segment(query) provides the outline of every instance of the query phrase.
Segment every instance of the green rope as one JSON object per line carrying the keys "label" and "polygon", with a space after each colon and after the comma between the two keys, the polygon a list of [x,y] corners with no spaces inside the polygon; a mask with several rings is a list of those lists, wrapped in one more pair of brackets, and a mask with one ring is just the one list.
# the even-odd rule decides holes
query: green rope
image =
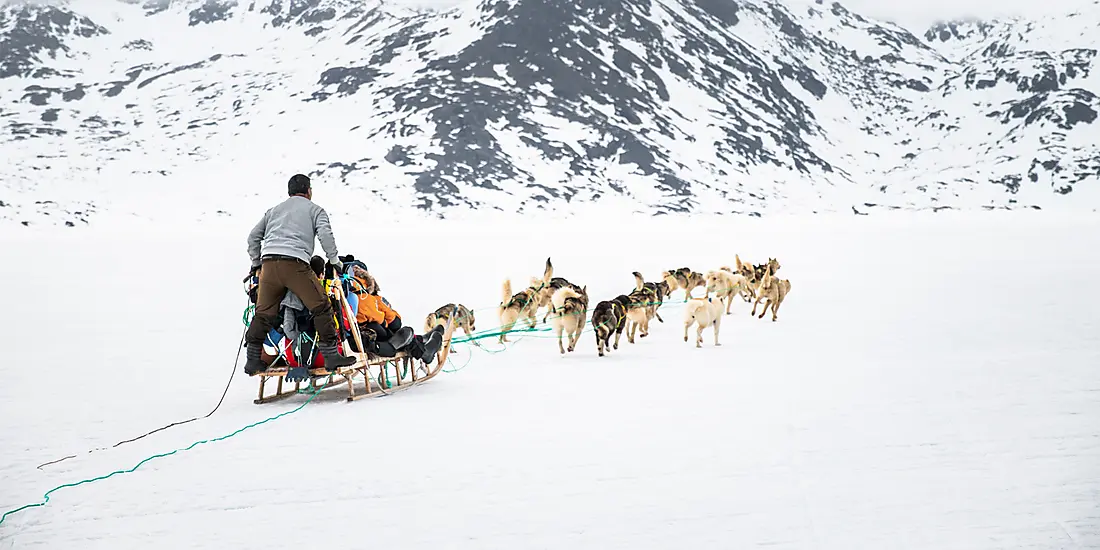
{"label": "green rope", "polygon": [[[73,487],[106,479],[115,475],[132,473],[146,463],[154,459],[173,455],[179,452],[187,451],[203,444],[225,440],[253,427],[266,423],[299,411],[311,402],[326,386],[322,386],[309,392],[300,390],[299,393],[309,393],[311,397],[296,408],[245,426],[227,435],[211,439],[197,441],[187,447],[151,456],[141,461],[131,468],[126,470],[117,470],[108,474],[58,486],[44,493],[42,502],[30,504],[5,512],[0,518],[0,525],[11,515],[24,510],[35,507],[43,507],[49,502],[51,494],[63,488]],[[547,332],[552,331],[551,327],[537,328],[537,322],[535,327],[522,328],[503,331],[498,327],[481,331],[452,340],[451,343],[465,343],[512,333],[526,333]],[[249,314],[254,312],[256,305],[250,305],[243,310],[242,321],[246,326],[250,324]],[[597,327],[585,328],[582,333],[592,331]],[[508,348],[495,351],[485,350],[491,353],[500,353]],[[447,372],[456,372],[465,366]],[[647,303],[644,305],[658,305]],[[565,316],[560,314],[556,318]]]}
{"label": "green rope", "polygon": [[312,401],[320,392],[323,387],[311,392],[299,391],[299,393],[311,393],[310,398],[296,408],[245,426],[227,435],[211,439],[198,441],[185,448],[173,450],[169,452],[151,456],[141,461],[131,468],[126,470],[117,470],[108,474],[58,486],[46,492],[43,496],[43,502],[30,504],[5,512],[0,518],[0,525],[11,515],[26,509],[45,506],[49,501],[51,494],[61,489],[98,481],[120,474],[132,473],[146,463],[154,459],[173,455],[179,452],[190,450],[198,445],[225,440],[248,429],[299,411]]}

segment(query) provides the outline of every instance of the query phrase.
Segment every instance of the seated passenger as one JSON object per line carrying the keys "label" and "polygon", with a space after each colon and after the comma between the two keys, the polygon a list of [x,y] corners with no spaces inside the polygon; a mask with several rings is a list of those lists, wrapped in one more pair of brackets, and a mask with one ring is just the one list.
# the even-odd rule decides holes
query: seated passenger
{"label": "seated passenger", "polygon": [[403,326],[399,315],[379,293],[379,287],[376,281],[368,271],[358,266],[353,266],[351,275],[353,279],[353,291],[359,299],[357,309],[356,321],[361,330],[370,329],[376,336],[378,340],[388,340]]}
{"label": "seated passenger", "polygon": [[392,357],[401,351],[406,351],[410,356],[420,359],[429,364],[433,361],[442,344],[444,328],[438,325],[423,336],[415,335],[412,328],[403,326],[399,315],[380,294],[377,282],[368,271],[358,266],[352,266],[351,275],[354,281],[353,291],[359,299],[358,304],[356,321],[363,336],[365,351],[384,357]]}

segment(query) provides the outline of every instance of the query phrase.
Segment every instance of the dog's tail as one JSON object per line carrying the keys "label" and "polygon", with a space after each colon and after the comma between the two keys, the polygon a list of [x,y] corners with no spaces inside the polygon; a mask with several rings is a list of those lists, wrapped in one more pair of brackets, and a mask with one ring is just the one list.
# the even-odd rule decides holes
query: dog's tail
{"label": "dog's tail", "polygon": [[737,254],[735,254],[735,265],[738,272],[742,271],[742,269],[744,265]]}
{"label": "dog's tail", "polygon": [[546,261],[544,271],[543,278],[542,282],[548,285],[552,278],[553,274],[553,267],[549,256]]}
{"label": "dog's tail", "polygon": [[592,324],[598,340],[605,340],[608,338],[615,327],[611,326],[611,322],[614,318],[611,316],[606,314],[608,310],[604,309],[597,307],[599,311],[595,312],[592,317]]}
{"label": "dog's tail", "polygon": [[636,281],[636,291],[644,289],[644,278],[639,272],[635,271],[632,274]]}
{"label": "dog's tail", "polygon": [[731,267],[724,265],[718,269],[732,273],[735,271],[731,268]]}
{"label": "dog's tail", "polygon": [[580,295],[570,287],[563,287],[554,292],[551,298],[551,305],[554,310],[559,310],[563,308],[567,300],[572,299],[580,301]]}
{"label": "dog's tail", "polygon": [[501,309],[506,308],[512,297],[512,287],[511,283],[510,278],[506,278],[503,283],[502,288],[502,300],[500,305]]}

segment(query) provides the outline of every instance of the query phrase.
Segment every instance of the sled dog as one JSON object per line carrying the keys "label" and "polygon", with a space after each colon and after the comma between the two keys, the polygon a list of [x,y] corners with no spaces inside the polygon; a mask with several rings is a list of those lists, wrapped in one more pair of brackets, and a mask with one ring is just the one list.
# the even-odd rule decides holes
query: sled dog
{"label": "sled dog", "polygon": [[724,266],[722,269],[740,274],[748,280],[750,286],[741,294],[746,303],[752,302],[756,295],[756,290],[763,278],[765,272],[770,266],[773,274],[781,267],[777,259],[773,258],[769,258],[768,262],[764,264],[753,265],[744,263],[740,260],[739,255],[735,255],[735,259],[736,271]]}
{"label": "sled dog", "polygon": [[[427,316],[425,320],[423,334],[427,334],[436,326],[446,326],[450,319],[452,311],[455,313],[455,320],[454,325],[456,329],[461,328],[467,336],[471,335],[476,330],[474,313],[465,306],[460,304],[449,303],[439,308]],[[452,345],[450,352],[455,351]]]}
{"label": "sled dog", "polygon": [[750,283],[747,281],[743,275],[731,273],[727,270],[720,269],[716,271],[709,271],[706,275],[706,293],[709,297],[712,294],[721,301],[725,302],[726,314],[729,316],[734,296],[741,294],[751,287]]}
{"label": "sled dog", "polygon": [[685,302],[691,298],[691,293],[694,289],[705,285],[705,280],[702,274],[691,270],[690,268],[685,267],[681,268],[662,272],[662,281],[666,283],[670,289],[670,293],[680,288],[685,291]]}
{"label": "sled dog", "polygon": [[789,280],[785,279],[779,279],[773,276],[770,263],[760,283],[755,292],[756,296],[750,315],[755,315],[757,305],[762,299],[766,299],[763,309],[758,317],[762,319],[770,306],[772,313],[772,318],[773,322],[777,320],[777,310],[791,289],[791,284]]}
{"label": "sled dog", "polygon": [[[596,338],[598,353],[601,357],[605,355],[605,348],[609,353],[612,348],[610,340],[612,334],[616,335],[613,349],[618,349],[619,340],[626,322],[626,306],[618,299],[610,301],[601,301],[595,307],[591,320]],[[630,300],[625,296],[619,296],[625,300]]]}
{"label": "sled dog", "polygon": [[641,328],[640,338],[648,336],[649,321],[654,315],[656,300],[656,295],[652,290],[640,286],[627,296],[626,315],[628,323],[627,332],[628,342],[635,343],[635,335],[639,327]]}
{"label": "sled dog", "polygon": [[688,331],[693,324],[697,324],[696,347],[701,348],[703,330],[709,326],[713,326],[714,336],[714,346],[722,345],[718,342],[720,326],[722,318],[722,300],[707,296],[700,298],[692,298],[685,309],[684,324],[684,341],[688,342]]}
{"label": "sled dog", "polygon": [[555,291],[551,299],[551,310],[554,314],[552,325],[558,339],[560,353],[564,354],[566,350],[562,344],[562,337],[563,331],[569,339],[568,351],[573,352],[576,344],[585,325],[587,313],[587,296],[586,287],[582,287],[580,293],[567,286]]}
{"label": "sled dog", "polygon": [[[546,261],[542,282],[542,286],[539,292],[539,307],[548,307],[552,306],[552,296],[558,290],[566,287],[571,288],[578,294],[584,296],[585,300],[585,305],[587,308],[587,295],[583,292],[581,287],[572,283],[564,278],[558,277],[553,277],[554,269],[549,256]],[[550,314],[549,309],[541,321],[545,323]]]}
{"label": "sled dog", "polygon": [[632,273],[636,280],[637,288],[643,287],[652,291],[656,299],[656,304],[653,310],[653,314],[659,322],[663,323],[663,319],[660,316],[657,310],[662,305],[664,300],[670,293],[669,283],[664,280],[657,282],[644,282],[644,279],[640,273],[636,271]]}
{"label": "sled dog", "polygon": [[500,321],[501,333],[499,339],[500,343],[508,342],[507,333],[512,330],[517,321],[524,319],[529,328],[534,328],[537,322],[536,315],[538,307],[538,294],[541,283],[539,279],[532,277],[528,288],[516,294],[512,294],[512,288],[510,279],[505,279],[502,288],[502,301],[498,307],[498,316]]}

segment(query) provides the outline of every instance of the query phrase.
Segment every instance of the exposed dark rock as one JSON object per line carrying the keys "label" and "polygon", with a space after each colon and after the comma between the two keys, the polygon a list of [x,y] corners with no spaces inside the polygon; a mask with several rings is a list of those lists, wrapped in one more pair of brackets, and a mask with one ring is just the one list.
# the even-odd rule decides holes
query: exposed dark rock
{"label": "exposed dark rock", "polygon": [[39,58],[55,58],[70,51],[69,40],[109,34],[108,30],[85,17],[77,15],[65,8],[40,5],[0,6],[0,29],[6,29],[0,36],[0,79],[16,76],[30,76]]}
{"label": "exposed dark rock", "polygon": [[205,0],[201,6],[189,12],[189,26],[195,26],[201,24],[209,24],[229,19],[232,15],[232,11],[237,5],[236,0]]}
{"label": "exposed dark rock", "polygon": [[138,84],[137,88],[141,89],[155,81],[164,77],[187,70],[193,70],[203,67],[208,63],[215,62],[223,57],[222,54],[216,54],[205,60],[186,65],[176,67],[166,72],[158,74],[144,80]]}

